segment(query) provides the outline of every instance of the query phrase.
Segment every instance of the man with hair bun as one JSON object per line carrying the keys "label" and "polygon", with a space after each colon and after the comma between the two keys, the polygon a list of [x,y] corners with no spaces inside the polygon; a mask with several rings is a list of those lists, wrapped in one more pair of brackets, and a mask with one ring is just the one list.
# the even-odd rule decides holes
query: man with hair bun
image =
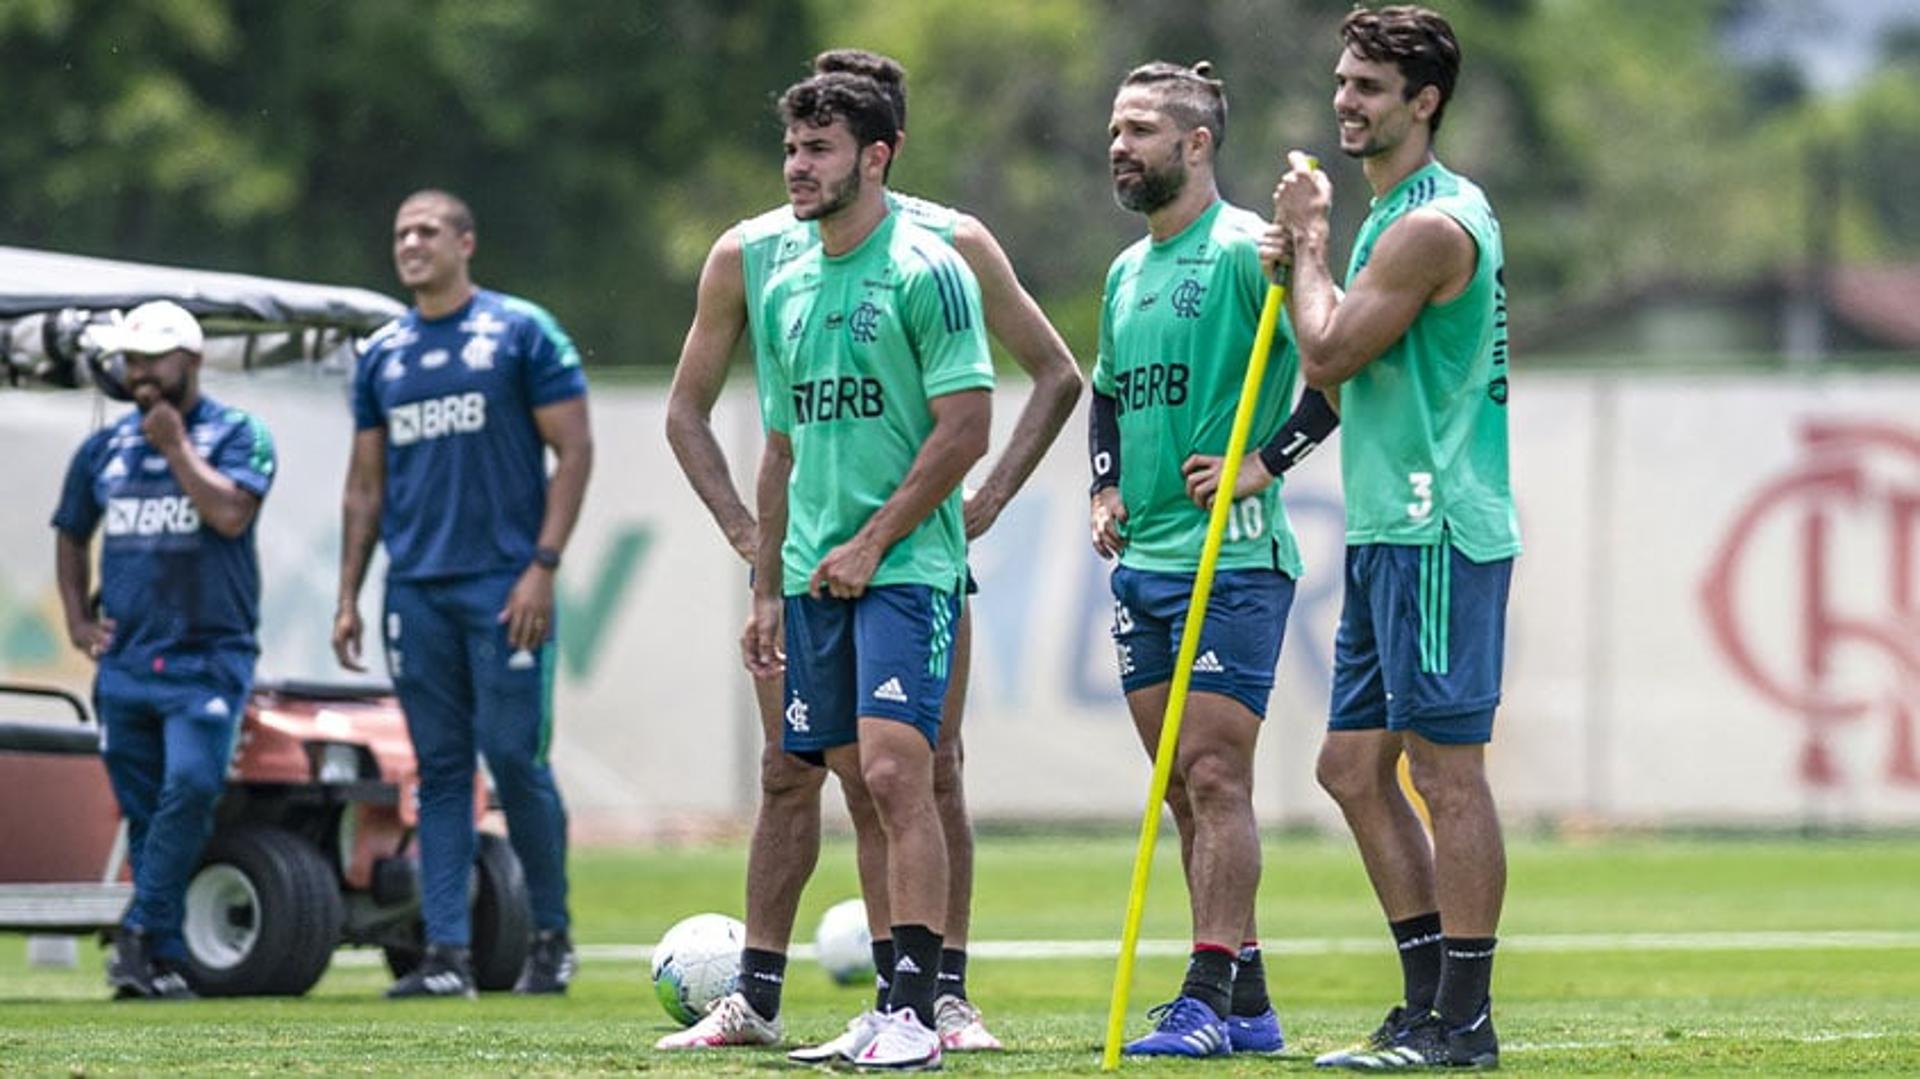
{"label": "man with hair bun", "polygon": [[[1116,201],[1147,219],[1148,234],[1113,261],[1104,290],[1090,434],[1092,542],[1096,552],[1119,563],[1112,575],[1114,644],[1130,713],[1149,758],[1157,748],[1199,557],[1268,283],[1255,247],[1265,222],[1221,198],[1213,169],[1226,133],[1227,101],[1209,63],[1185,67],[1159,61],[1136,68],[1122,81],[1113,106],[1109,150]],[[1205,618],[1167,798],[1177,826],[1192,909],[1193,947],[1185,980],[1175,1000],[1154,1010],[1157,1028],[1125,1046],[1127,1054],[1196,1056],[1281,1051],[1285,1039],[1269,997],[1253,917],[1262,857],[1252,803],[1253,761],[1301,561],[1280,497],[1279,475],[1308,452],[1334,425],[1324,401],[1309,393],[1291,418],[1298,361],[1284,328],[1262,385],[1252,433],[1256,449],[1241,463],[1209,610]]]}

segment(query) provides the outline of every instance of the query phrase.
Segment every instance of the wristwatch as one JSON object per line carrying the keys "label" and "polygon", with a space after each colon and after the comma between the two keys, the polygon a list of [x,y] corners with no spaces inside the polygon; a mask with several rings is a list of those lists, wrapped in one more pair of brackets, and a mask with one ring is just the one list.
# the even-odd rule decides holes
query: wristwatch
{"label": "wristwatch", "polygon": [[535,548],[532,557],[532,563],[549,570],[555,570],[559,567],[561,560],[561,553],[557,548],[541,546]]}

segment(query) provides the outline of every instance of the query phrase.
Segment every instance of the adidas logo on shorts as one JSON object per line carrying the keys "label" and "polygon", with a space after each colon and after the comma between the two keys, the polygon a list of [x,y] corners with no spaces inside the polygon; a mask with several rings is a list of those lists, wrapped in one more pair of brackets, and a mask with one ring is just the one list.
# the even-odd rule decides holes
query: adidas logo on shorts
{"label": "adidas logo on shorts", "polygon": [[897,703],[908,703],[908,697],[897,677],[890,677],[878,687],[874,691],[872,695],[874,699],[891,701]]}
{"label": "adidas logo on shorts", "polygon": [[1216,653],[1210,649],[1198,657],[1191,668],[1194,673],[1224,673],[1225,669],[1217,657]]}

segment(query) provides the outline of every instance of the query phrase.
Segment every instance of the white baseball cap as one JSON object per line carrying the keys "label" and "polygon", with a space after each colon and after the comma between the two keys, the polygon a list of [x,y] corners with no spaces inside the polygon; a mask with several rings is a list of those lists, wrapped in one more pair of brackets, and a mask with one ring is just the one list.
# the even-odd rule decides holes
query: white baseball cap
{"label": "white baseball cap", "polygon": [[91,326],[87,332],[89,339],[105,353],[132,353],[146,355],[161,355],[178,349],[198,354],[203,352],[204,334],[196,318],[184,308],[171,301],[161,300],[141,304],[116,321]]}

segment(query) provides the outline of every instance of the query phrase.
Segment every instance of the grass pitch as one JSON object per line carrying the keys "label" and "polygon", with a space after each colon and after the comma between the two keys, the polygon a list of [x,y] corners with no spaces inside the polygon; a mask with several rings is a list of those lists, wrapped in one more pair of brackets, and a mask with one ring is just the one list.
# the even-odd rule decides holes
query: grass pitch
{"label": "grass pitch", "polygon": [[[1920,838],[1822,840],[1610,840],[1579,843],[1515,842],[1495,991],[1505,1070],[1519,1074],[1920,1073]],[[263,1074],[386,1075],[553,1074],[761,1075],[788,1069],[779,1052],[736,1050],[690,1056],[653,1053],[651,1043],[673,1027],[652,997],[644,962],[597,957],[591,946],[649,943],[680,916],[704,910],[739,911],[744,852],[734,846],[665,850],[580,850],[574,858],[576,937],[590,951],[569,999],[390,1003],[379,999],[385,970],[348,951],[309,998],[156,1004],[106,1002],[98,948],[83,942],[79,970],[28,969],[20,938],[0,938],[0,1071],[9,1074]],[[1259,911],[1270,977],[1291,1046],[1283,1057],[1122,1064],[1124,1074],[1249,1075],[1311,1070],[1311,1057],[1370,1029],[1398,989],[1397,965],[1354,852],[1341,840],[1291,839],[1268,844]],[[979,844],[975,941],[1082,941],[1117,939],[1133,845],[1128,838],[984,837]],[[968,974],[972,994],[1011,1052],[947,1058],[947,1071],[968,1074],[1096,1074],[1113,960],[978,958]],[[864,1005],[864,991],[836,987],[808,961],[790,967],[785,1016],[790,1041],[824,1039]],[[1170,842],[1157,862],[1143,938],[1178,941],[1185,936],[1185,898]],[[800,914],[802,941],[827,905],[855,893],[850,847],[830,842]],[[1150,955],[1138,964],[1129,1032],[1144,1029],[1143,1011],[1177,990],[1183,960]]]}

